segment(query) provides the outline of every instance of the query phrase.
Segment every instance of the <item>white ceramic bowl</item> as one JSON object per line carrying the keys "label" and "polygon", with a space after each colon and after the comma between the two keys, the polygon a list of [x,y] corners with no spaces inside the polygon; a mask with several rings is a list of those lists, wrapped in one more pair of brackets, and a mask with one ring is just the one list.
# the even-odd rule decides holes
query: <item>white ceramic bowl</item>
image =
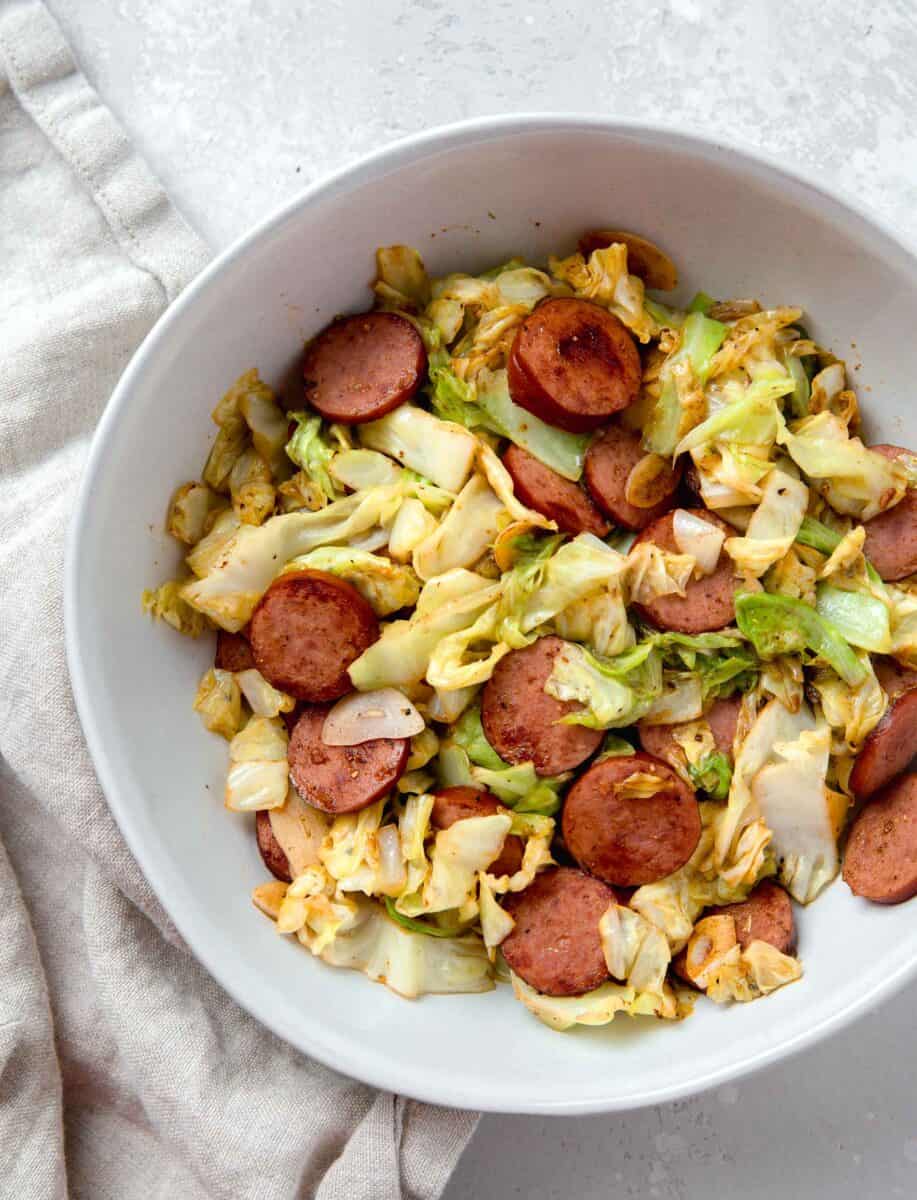
{"label": "white ceramic bowl", "polygon": [[375,246],[399,241],[419,247],[432,273],[485,268],[518,253],[537,263],[553,252],[571,249],[580,230],[611,225],[640,231],[667,248],[680,268],[684,297],[696,290],[804,305],[811,330],[853,365],[872,439],[916,444],[911,351],[917,322],[917,261],[879,223],[758,157],[675,133],[592,118],[532,116],[478,121],[426,134],[390,147],[314,187],[219,256],[158,323],[127,369],[99,425],[72,527],[65,585],[70,672],[85,733],[111,809],[145,874],[191,948],[216,979],[259,1020],[306,1053],[369,1083],[442,1104],[499,1111],[571,1113],[623,1109],[685,1095],[757,1068],[836,1030],[906,981],[917,963],[914,904],[886,909],[855,900],[840,881],[798,918],[805,979],[758,1003],[722,1008],[703,1002],[683,1025],[619,1019],[605,1029],[556,1034],[528,1015],[504,986],[485,996],[428,997],[410,1004],[356,973],[330,969],[274,930],[249,902],[250,889],[265,878],[249,820],[222,807],[226,744],[205,732],[190,707],[197,681],[213,653],[210,638],[195,645],[141,615],[140,592],[172,573],[181,556],[162,529],[168,496],[177,483],[197,476],[214,430],[208,414],[225,387],[251,365],[276,384],[296,364],[303,340],[338,312],[367,307]]}

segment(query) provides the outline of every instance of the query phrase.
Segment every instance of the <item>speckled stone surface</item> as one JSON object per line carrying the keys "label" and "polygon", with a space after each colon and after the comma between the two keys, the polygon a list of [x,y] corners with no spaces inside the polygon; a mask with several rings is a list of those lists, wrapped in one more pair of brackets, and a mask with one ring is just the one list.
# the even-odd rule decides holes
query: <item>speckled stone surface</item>
{"label": "speckled stone surface", "polygon": [[[418,129],[479,114],[540,110],[592,111],[656,120],[750,143],[865,201],[917,243],[917,6],[908,0],[881,0],[868,4],[771,0],[671,0],[667,3],[590,0],[373,0],[222,0],[222,4],[173,0],[49,0],[87,72],[196,228],[218,249],[305,185],[371,149]],[[906,992],[840,1035],[783,1065],[692,1100],[619,1116],[552,1120],[485,1117],[446,1193],[446,1200],[506,1200],[511,1197],[682,1200],[771,1200],[866,1200],[917,1195],[917,1105],[914,1003]]]}

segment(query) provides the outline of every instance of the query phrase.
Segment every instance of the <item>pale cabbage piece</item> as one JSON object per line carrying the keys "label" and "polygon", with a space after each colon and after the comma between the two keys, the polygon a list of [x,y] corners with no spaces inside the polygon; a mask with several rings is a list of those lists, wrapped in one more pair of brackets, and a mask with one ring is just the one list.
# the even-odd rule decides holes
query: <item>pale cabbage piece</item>
{"label": "pale cabbage piece", "polygon": [[818,579],[826,579],[837,573],[845,573],[862,562],[862,551],[866,535],[866,528],[862,525],[856,525],[843,535],[837,546],[824,563],[818,573]]}
{"label": "pale cabbage piece", "polygon": [[285,448],[288,437],[289,418],[277,403],[273,393],[267,385],[261,384],[244,392],[239,399],[239,409],[249,428],[255,450],[269,465],[275,480],[289,473],[289,465],[285,455]]}
{"label": "pale cabbage piece", "polygon": [[409,931],[391,920],[377,903],[367,900],[356,900],[356,914],[318,954],[329,965],[359,970],[373,981],[382,982],[393,991],[405,998],[415,998],[424,994],[473,993],[491,990],[494,986],[490,961],[481,939],[474,935],[450,938],[431,937]]}
{"label": "pale cabbage piece", "polygon": [[529,633],[587,597],[620,588],[628,565],[627,559],[592,534],[584,533],[563,544],[546,562],[542,583],[526,598],[524,611],[517,620],[523,634]]}
{"label": "pale cabbage piece", "polygon": [[396,484],[401,477],[402,469],[387,455],[375,450],[348,448],[335,453],[328,463],[328,474],[338,483],[354,491],[361,491],[372,487]]}
{"label": "pale cabbage piece", "polygon": [[457,376],[465,381],[473,381],[482,370],[504,368],[513,340],[519,327],[529,311],[526,305],[515,304],[499,306],[483,314],[478,322],[455,348],[451,364]]}
{"label": "pale cabbage piece", "polygon": [[318,916],[327,937],[328,900],[334,896],[335,888],[333,880],[320,864],[311,864],[295,877],[287,889],[277,919],[277,930],[281,933],[295,933],[305,926],[310,917],[314,920]]}
{"label": "pale cabbage piece", "polygon": [[663,678],[661,694],[653,700],[645,710],[641,719],[645,724],[674,725],[697,720],[703,714],[703,693],[700,675],[688,672],[680,673],[666,673]]}
{"label": "pale cabbage piece", "polygon": [[[429,831],[434,795],[427,793],[409,795],[399,818],[399,830],[402,854],[405,864],[406,878],[401,897],[395,902],[398,911],[419,909],[420,902],[419,895],[429,874],[430,867],[425,848],[425,840]],[[412,915],[412,911],[407,911],[405,915]],[[402,900],[407,901],[403,907]]]}
{"label": "pale cabbage piece", "polygon": [[246,624],[259,600],[279,571],[290,560],[319,546],[351,540],[391,520],[412,484],[402,482],[396,485],[374,488],[345,497],[316,512],[296,512],[273,516],[261,526],[241,525],[221,547],[215,559],[209,561],[200,578],[187,584],[182,591],[183,598],[195,608],[211,617],[227,631],[236,632]]}
{"label": "pale cabbage piece", "polygon": [[228,493],[230,474],[236,462],[249,445],[250,433],[244,418],[237,411],[226,414],[222,420],[202,473],[202,480],[216,492]]}
{"label": "pale cabbage piece", "polygon": [[675,554],[664,549],[651,542],[641,542],[635,544],[627,554],[627,589],[631,603],[647,603],[659,597],[675,594],[684,597],[686,587],[695,570],[696,561],[692,555]]}
{"label": "pale cabbage piece", "polygon": [[779,700],[790,713],[798,711],[803,702],[805,679],[802,665],[798,657],[791,655],[781,655],[762,664],[758,680],[758,690],[762,696],[769,696]]}
{"label": "pale cabbage piece", "polygon": [[440,334],[441,339],[444,344],[449,344],[457,337],[461,329],[464,317],[464,307],[458,300],[438,299],[433,301],[427,306],[426,315]]}
{"label": "pale cabbage piece", "polygon": [[609,309],[627,326],[642,343],[648,343],[658,330],[656,324],[644,305],[644,286],[642,280],[627,272],[627,247],[622,243],[615,243],[610,246],[592,251],[587,262],[579,252],[565,259],[549,258],[549,268],[552,275],[570,286],[576,296],[594,301]]}
{"label": "pale cabbage piece", "polygon": [[785,425],[778,403],[782,396],[793,390],[794,384],[791,376],[783,372],[777,377],[758,380],[745,386],[737,382],[725,384],[722,389],[724,403],[682,438],[675,448],[675,456],[711,444],[737,443],[746,449],[766,450],[774,444]]}
{"label": "pale cabbage piece", "polygon": [[587,710],[590,726],[596,728],[614,728],[631,724],[641,716],[646,706],[639,701],[632,688],[622,680],[600,671],[589,659],[581,647],[573,643],[567,643],[555,657],[551,673],[543,689],[559,701],[578,701]]}
{"label": "pale cabbage piece", "polygon": [[439,749],[439,739],[435,731],[426,726],[421,732],[412,737],[410,753],[406,769],[411,772],[425,767],[437,754]]}
{"label": "pale cabbage piece", "polygon": [[890,616],[891,630],[891,641],[890,654],[905,666],[917,669],[917,592],[906,585],[896,584],[887,584],[886,589],[892,605]]}
{"label": "pale cabbage piece", "polygon": [[530,267],[514,267],[502,271],[497,275],[494,281],[503,303],[511,305],[521,305],[530,310],[542,299],[565,292],[567,289],[561,288],[543,271]]}
{"label": "pale cabbage piece", "polygon": [[705,718],[688,721],[672,728],[672,737],[687,764],[694,766],[716,750],[716,744],[709,723]]}
{"label": "pale cabbage piece", "polygon": [[381,824],[385,803],[385,797],[355,813],[341,814],[333,819],[319,852],[320,861],[331,877],[348,890],[360,890],[364,882],[371,882],[375,877],[379,862],[376,837]]}
{"label": "pale cabbage piece", "polygon": [[482,475],[474,474],[463,487],[448,513],[428,537],[414,547],[412,558],[414,570],[421,579],[428,580],[459,567],[470,567],[479,560],[497,536],[506,510],[503,501],[496,495]]}
{"label": "pale cabbage piece", "polygon": [[256,668],[252,668],[241,672],[237,672],[235,677],[239,687],[253,713],[257,716],[266,717],[275,717],[282,713],[292,712],[296,703],[293,697],[286,694],[273,687]]}
{"label": "pale cabbage piece", "polygon": [[281,905],[286,894],[287,884],[278,880],[273,880],[257,886],[252,890],[251,897],[253,903],[258,909],[276,923],[279,914]]}
{"label": "pale cabbage piece", "polygon": [[762,816],[772,834],[772,845],[779,862],[778,875],[793,898],[802,903],[809,903],[836,875],[840,865],[833,814],[825,783],[830,747],[830,730],[823,721],[813,730],[803,730],[794,741],[776,742],[773,748],[775,759],[761,768],[751,780],[751,792]]}
{"label": "pale cabbage piece", "polygon": [[229,744],[230,764],[227,776],[224,798],[225,806],[235,811],[251,812],[281,807],[285,803],[288,789],[287,732],[282,719],[253,716]]}
{"label": "pale cabbage piece", "polygon": [[783,557],[770,569],[764,581],[765,590],[802,600],[811,606],[815,607],[817,570],[803,559],[798,547],[791,547]]}
{"label": "pale cabbage piece", "polygon": [[565,640],[583,643],[595,654],[606,657],[614,657],[635,646],[636,637],[633,627],[630,623],[620,587],[612,587],[605,591],[584,597],[566,606],[554,618],[555,631]]}
{"label": "pale cabbage piece", "polygon": [[499,855],[511,824],[511,817],[503,812],[487,816],[467,818],[437,832],[430,857],[431,871],[423,889],[423,912],[430,913],[459,908],[470,898],[474,897],[478,872],[484,871]]}
{"label": "pale cabbage piece", "polygon": [[464,569],[456,569],[432,580],[422,589],[417,605],[410,619],[394,622],[384,627],[380,638],[351,665],[348,672],[355,687],[363,691],[389,686],[403,688],[419,682],[427,672],[433,652],[447,635],[470,626],[490,607],[499,595],[500,585]]}
{"label": "pale cabbage piece", "polygon": [[329,817],[305,802],[294,787],[289,786],[284,806],[269,810],[269,818],[272,831],[277,841],[286,855],[294,879],[301,875],[309,868],[320,864],[319,851],[332,821]]}
{"label": "pale cabbage piece", "polygon": [[778,368],[776,342],[776,335],[783,329],[796,323],[802,317],[802,309],[794,307],[779,307],[771,310],[760,310],[742,317],[735,321],[723,345],[714,357],[709,377],[715,378],[757,359]]}
{"label": "pale cabbage piece", "polygon": [[835,510],[865,521],[898,503],[907,490],[907,472],[902,465],[868,449],[859,438],[849,438],[845,423],[831,412],[824,411],[797,423],[794,430],[784,427],[778,439],[805,475],[816,482],[816,489]]}
{"label": "pale cabbage piece", "polygon": [[378,420],[359,425],[361,445],[387,454],[402,466],[414,470],[437,486],[451,493],[459,493],[471,473],[477,449],[477,439],[461,425],[441,420],[430,413],[411,404],[403,404]]}
{"label": "pale cabbage piece", "polygon": [[235,513],[230,507],[217,514],[209,531],[186,557],[186,563],[196,577],[201,578],[207,575],[219,561],[225,548],[234,534],[239,528],[241,523]]}
{"label": "pale cabbage piece", "polygon": [[168,532],[179,541],[193,547],[204,537],[209,521],[215,512],[225,508],[225,500],[205,484],[197,482],[189,482],[180,486],[173,495],[168,512],[166,527]]}
{"label": "pale cabbage piece", "polygon": [[396,308],[413,308],[422,309],[430,300],[431,286],[422,258],[416,250],[406,245],[394,245],[376,248],[376,263],[377,277],[373,285],[373,291],[386,305]]}
{"label": "pale cabbage piece", "polygon": [[[518,892],[529,886],[539,871],[555,863],[551,853],[551,842],[553,835],[554,821],[540,814],[523,814],[511,813],[511,832],[525,839],[523,859],[519,869],[511,875],[496,876],[488,872],[487,878],[494,891],[499,893]],[[548,822],[549,826],[534,824],[533,821]],[[524,818],[530,818],[529,824],[525,822]]]}
{"label": "pale cabbage piece", "polygon": [[624,780],[615,785],[614,792],[616,798],[623,800],[638,800],[648,798],[671,787],[670,781],[650,771],[637,771]]}
{"label": "pale cabbage piece", "polygon": [[707,507],[714,510],[732,509],[759,503],[762,492],[761,481],[771,470],[767,447],[759,448],[719,442],[713,448],[706,446],[694,449],[691,453],[700,478],[702,499]]}
{"label": "pale cabbage piece", "polygon": [[410,560],[415,548],[431,536],[437,526],[437,519],[427,509],[419,499],[409,498],[403,501],[396,514],[389,530],[388,548],[390,556],[396,561],[405,563]]}
{"label": "pale cabbage piece", "polygon": [[873,670],[869,654],[861,651],[857,655],[867,672],[863,681],[855,687],[848,685],[833,670],[825,669],[816,672],[810,683],[817,693],[825,719],[831,728],[839,732],[848,753],[855,754],[883,716],[888,706],[888,698],[878,681]]}
{"label": "pale cabbage piece", "polygon": [[769,702],[758,714],[742,742],[736,757],[727,805],[718,826],[716,838],[716,856],[719,863],[725,863],[732,857],[736,843],[746,826],[758,819],[761,814],[752,790],[752,782],[765,765],[773,760],[776,743],[791,743],[803,733],[814,729],[816,722],[809,707],[803,704],[793,713],[777,699]]}
{"label": "pale cabbage piece", "polygon": [[183,580],[170,580],[153,589],[146,589],[142,595],[142,609],[155,618],[164,621],[179,633],[196,639],[210,627],[205,616],[188,603],[184,593],[189,582]]}
{"label": "pale cabbage piece", "polygon": [[751,518],[744,537],[728,537],[723,546],[741,572],[758,577],[785,556],[793,544],[808,505],[809,491],[805,484],[782,470],[774,467],[763,482],[761,501]]}
{"label": "pale cabbage piece", "polygon": [[582,996],[552,997],[539,993],[511,971],[511,980],[515,996],[535,1016],[556,1031],[565,1031],[576,1025],[599,1026],[610,1023],[619,1012],[633,1016],[651,1016],[669,1020],[680,1019],[686,1012],[668,983],[664,984],[662,994],[639,992],[631,986],[608,982]]}
{"label": "pale cabbage piece", "polygon": [[426,706],[426,711],[429,719],[449,724],[455,722],[473,701],[479,690],[477,685],[454,689],[436,689],[432,697]]}
{"label": "pale cabbage piece", "polygon": [[206,728],[230,740],[238,733],[242,723],[241,693],[239,684],[231,672],[216,668],[207,671],[201,678],[193,704],[194,710],[198,712]]}
{"label": "pale cabbage piece", "polygon": [[628,984],[638,992],[662,997],[664,993],[666,973],[671,957],[668,942],[663,932],[639,913],[628,907],[612,904],[600,919],[599,930],[604,955],[609,972],[615,979]]}
{"label": "pale cabbage piece", "polygon": [[[471,626],[444,636],[431,654],[425,677],[431,686],[444,692],[476,686],[488,680],[497,664],[511,649],[508,643],[498,640],[499,610],[496,604],[479,616]],[[481,642],[490,642],[489,652],[483,657],[470,649]]]}
{"label": "pale cabbage piece", "polygon": [[305,470],[300,470],[277,486],[277,503],[281,512],[285,513],[306,509],[310,511],[317,511],[326,505],[328,498],[320,486],[308,474]]}
{"label": "pale cabbage piece", "polygon": [[494,961],[497,947],[509,936],[515,926],[515,920],[499,904],[486,874],[481,873],[478,880],[478,896],[481,933],[490,961]]}
{"label": "pale cabbage piece", "polygon": [[501,303],[500,290],[493,280],[455,273],[435,280],[432,284],[432,294],[434,301],[445,299],[457,302],[465,308],[472,309],[477,316]]}
{"label": "pale cabbage piece", "polygon": [[284,568],[283,575],[301,570],[319,570],[336,575],[350,583],[370,604],[377,616],[384,617],[403,608],[414,606],[420,593],[420,582],[410,566],[393,562],[387,557],[343,546],[324,546],[291,560]]}

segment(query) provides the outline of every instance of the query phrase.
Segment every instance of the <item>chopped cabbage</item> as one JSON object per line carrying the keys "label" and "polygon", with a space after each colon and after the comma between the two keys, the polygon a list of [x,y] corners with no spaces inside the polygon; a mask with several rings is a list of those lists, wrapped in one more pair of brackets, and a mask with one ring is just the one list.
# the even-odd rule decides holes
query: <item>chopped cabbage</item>
{"label": "chopped cabbage", "polygon": [[235,811],[249,812],[282,807],[285,802],[288,789],[287,732],[282,719],[253,716],[230,743],[230,764],[226,782],[224,801],[226,806]]}
{"label": "chopped cabbage", "polygon": [[612,904],[600,919],[599,930],[604,955],[610,975],[621,982],[628,984],[637,991],[662,998],[664,994],[666,973],[671,957],[665,933],[639,913],[628,907]]}
{"label": "chopped cabbage", "polygon": [[782,558],[793,544],[808,505],[809,493],[805,484],[775,466],[763,482],[761,502],[751,518],[745,536],[728,538],[723,545],[741,572],[758,577]]}
{"label": "chopped cabbage", "polygon": [[[337,483],[350,490],[359,491],[378,486],[390,485],[398,482],[402,477],[402,469],[389,456],[374,450],[348,447],[339,449],[329,461],[328,473]],[[337,432],[346,428],[342,426],[332,426],[330,432]]]}
{"label": "chopped cabbage", "polygon": [[431,938],[405,929],[390,919],[383,908],[369,900],[357,900],[355,917],[318,954],[329,965],[359,970],[373,981],[383,982],[393,991],[406,998],[415,998],[424,994],[473,993],[491,990],[494,986],[489,958],[481,940],[473,935],[448,938]]}
{"label": "chopped cabbage", "polygon": [[270,465],[253,449],[248,448],[238,457],[229,474],[229,487],[233,508],[241,523],[260,526],[274,511],[276,496]]}
{"label": "chopped cabbage", "polygon": [[735,398],[712,414],[683,437],[675,448],[676,456],[714,441],[735,442],[748,446],[772,446],[784,424],[777,402],[780,398],[793,388],[793,381],[788,375],[781,378],[759,380],[751,383]]}
{"label": "chopped cabbage", "polygon": [[202,578],[218,563],[233,534],[239,529],[241,523],[232,508],[227,508],[217,514],[210,529],[186,557],[187,564],[195,576]]}
{"label": "chopped cabbage", "polygon": [[551,997],[537,992],[512,972],[511,977],[514,994],[533,1015],[557,1031],[564,1031],[576,1025],[597,1026],[608,1024],[620,1012],[633,1016],[651,1016],[672,1020],[684,1017],[685,1013],[669,984],[665,984],[661,995],[639,992],[631,986],[609,982],[592,991],[579,996]]}
{"label": "chopped cabbage", "polygon": [[323,422],[320,416],[301,411],[290,413],[289,417],[297,422],[297,428],[285,446],[288,458],[299,467],[318,490],[323,498],[322,503],[339,499],[343,491],[329,469],[336,450],[323,428]]}
{"label": "chopped cabbage", "polygon": [[588,435],[577,435],[557,429],[515,404],[510,397],[505,370],[491,371],[484,368],[476,376],[476,404],[486,420],[486,427],[500,436],[505,437],[530,453],[541,462],[565,478],[578,482],[582,474],[585,455],[590,439]]}
{"label": "chopped cabbage", "polygon": [[805,475],[816,482],[817,489],[835,510],[865,521],[898,503],[907,489],[907,474],[905,468],[898,463],[868,449],[859,438],[849,438],[845,423],[831,412],[825,411],[800,421],[792,431],[786,427],[780,432],[779,440]]}
{"label": "chopped cabbage", "polygon": [[662,391],[656,402],[648,424],[644,432],[644,443],[649,450],[662,455],[671,456],[679,439],[705,415],[705,406],[694,414],[684,402],[685,393],[692,387],[702,388],[708,375],[713,356],[721,345],[728,331],[726,326],[696,310],[688,313],[683,323],[678,347],[666,360],[661,370]]}
{"label": "chopped cabbage", "polygon": [[888,701],[887,695],[878,682],[867,654],[860,653],[859,658],[866,672],[864,679],[858,686],[850,687],[831,670],[819,670],[812,679],[810,684],[817,692],[825,719],[833,729],[840,731],[849,752],[855,754],[868,735],[878,724],[887,709]]}
{"label": "chopped cabbage", "polygon": [[662,692],[661,662],[650,643],[645,643],[613,659],[601,660],[577,644],[567,643],[555,656],[552,672],[543,690],[560,701],[578,701],[584,708],[566,715],[561,722],[601,729],[625,727],[632,724],[647,712],[653,702]]}
{"label": "chopped cabbage", "polygon": [[807,651],[829,664],[851,687],[861,683],[864,677],[864,668],[838,630],[808,605],[786,596],[761,593],[743,593],[736,597],[736,614],[739,627],[754,645],[759,656],[764,659]]}
{"label": "chopped cabbage", "polygon": [[753,941],[746,950],[737,942],[734,919],[727,914],[705,917],[697,925],[688,943],[685,961],[686,972],[695,984],[717,1003],[751,1001],[801,977],[802,971],[798,960],[779,951],[776,947],[759,940]]}
{"label": "chopped cabbage", "polygon": [[465,484],[446,516],[426,538],[414,547],[412,554],[413,567],[422,580],[428,580],[459,567],[469,567],[478,561],[492,543],[499,532],[501,518],[505,512],[504,504],[492,490],[484,477],[476,473]]}
{"label": "chopped cabbage", "polygon": [[281,713],[292,712],[295,706],[295,699],[273,687],[261,674],[257,669],[252,668],[236,673],[235,679],[254,715],[261,717],[276,717]]}
{"label": "chopped cabbage", "polygon": [[684,722],[693,721],[701,716],[703,709],[703,696],[702,681],[698,675],[688,672],[675,673],[664,672],[661,692],[649,705],[644,712],[642,719],[647,724],[669,725]]}
{"label": "chopped cabbage", "polygon": [[678,554],[666,550],[652,542],[648,541],[634,544],[627,555],[627,584],[630,601],[634,603],[647,603],[659,597],[674,594],[684,597],[686,587],[695,569],[696,561],[692,555]]}
{"label": "chopped cabbage", "polygon": [[852,645],[880,654],[889,654],[892,645],[889,608],[883,601],[862,591],[846,590],[824,582],[817,585],[816,611]]}
{"label": "chopped cabbage", "polygon": [[478,873],[484,871],[499,855],[512,822],[508,814],[498,813],[487,816],[466,818],[456,822],[448,828],[437,832],[431,856],[431,871],[424,887],[422,899],[424,912],[438,912],[462,907],[474,894]]}
{"label": "chopped cabbage", "polygon": [[607,247],[594,250],[587,260],[577,253],[565,259],[549,258],[549,269],[553,277],[569,285],[577,296],[594,301],[606,307],[620,319],[642,343],[647,343],[656,331],[655,322],[644,306],[644,286],[642,280],[627,272],[627,247],[622,243],[615,243]]}
{"label": "chopped cabbage", "polygon": [[480,918],[482,937],[490,959],[494,961],[496,949],[512,931],[516,922],[500,905],[491,886],[488,875],[482,873],[479,877],[479,898]]}
{"label": "chopped cabbage", "polygon": [[241,694],[239,684],[231,672],[219,669],[209,669],[201,679],[193,705],[194,710],[198,712],[206,728],[230,740],[238,733],[242,723]]}
{"label": "chopped cabbage", "polygon": [[360,441],[364,446],[386,453],[400,464],[413,470],[439,487],[457,494],[466,482],[471,471],[478,445],[476,438],[459,424],[445,421],[411,404],[403,404],[378,420],[359,426]]}
{"label": "chopped cabbage", "polygon": [[374,292],[386,305],[396,308],[422,309],[430,299],[431,287],[422,258],[415,249],[403,244],[377,248],[376,254],[377,278],[373,285]]}
{"label": "chopped cabbage", "polygon": [[894,585],[888,584],[887,591],[891,604],[891,644],[890,653],[904,665],[917,669],[917,593],[904,585]]}
{"label": "chopped cabbage", "polygon": [[427,509],[419,499],[407,498],[402,502],[389,529],[388,551],[391,558],[398,562],[409,562],[415,548],[431,536],[437,526],[437,520]]}
{"label": "chopped cabbage", "polygon": [[284,568],[284,574],[306,569],[329,572],[346,580],[369,602],[377,616],[383,617],[415,604],[420,592],[420,582],[410,566],[398,564],[383,556],[339,546],[324,546],[291,560]]}
{"label": "chopped cabbage", "polygon": [[184,596],[187,580],[170,580],[155,589],[146,589],[142,595],[142,609],[157,619],[163,620],[179,633],[196,638],[206,631],[210,626],[205,616],[189,604]]}
{"label": "chopped cabbage", "polygon": [[180,486],[173,495],[167,518],[167,531],[179,541],[191,546],[196,545],[204,536],[213,515],[225,507],[225,500],[203,483],[189,482]]}
{"label": "chopped cabbage", "polygon": [[515,496],[512,478],[500,459],[490,447],[482,443],[478,447],[478,459],[481,469],[491,488],[501,501],[510,517],[516,522],[522,522],[532,527],[541,527],[553,530],[557,528],[556,523],[535,510],[525,507]]}

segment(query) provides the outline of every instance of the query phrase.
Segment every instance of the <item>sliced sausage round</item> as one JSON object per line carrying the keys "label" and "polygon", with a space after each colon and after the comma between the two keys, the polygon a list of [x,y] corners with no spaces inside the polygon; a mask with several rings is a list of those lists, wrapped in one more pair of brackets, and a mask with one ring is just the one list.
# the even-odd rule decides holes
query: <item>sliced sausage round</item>
{"label": "sliced sausage round", "polygon": [[330,706],[312,705],[302,709],[289,742],[288,753],[290,777],[297,790],[306,802],[323,811],[334,815],[361,810],[387,793],[404,773],[410,753],[410,739],[377,739],[353,746],[328,746],[322,740],[322,729]]}
{"label": "sliced sausage round", "polygon": [[551,425],[573,432],[587,432],[604,423],[612,414],[628,406],[637,396],[641,382],[641,362],[633,337],[621,321],[609,311],[591,302],[572,298],[554,298],[541,302],[522,324],[514,340],[508,364],[508,379],[511,397],[517,403]]}
{"label": "sliced sausage round", "polygon": [[[717,566],[711,575],[689,579],[683,597],[674,594],[658,597],[650,601],[635,605],[641,616],[648,622],[661,629],[693,634],[721,629],[735,620],[735,594],[742,582],[735,576],[732,559],[722,550]],[[637,542],[651,541],[661,548],[674,553],[679,552],[673,531],[673,513],[669,512],[659,518],[638,536]],[[690,513],[720,528],[730,537],[736,532],[722,519],[705,509],[685,509]]]}
{"label": "sliced sausage round", "polygon": [[289,861],[286,854],[274,834],[268,811],[257,811],[256,816],[256,836],[259,851],[266,867],[277,879],[287,883],[292,882],[292,876]]}
{"label": "sliced sausage round", "polygon": [[[434,795],[434,802],[431,815],[431,824],[438,829],[447,829],[457,821],[471,817],[488,816],[509,811],[492,794],[482,789],[466,786],[456,786],[439,790]],[[488,872],[496,876],[511,875],[518,871],[522,863],[524,848],[522,838],[510,834],[505,840],[500,855],[488,866]]]}
{"label": "sliced sausage round", "polygon": [[[716,700],[705,716],[711,730],[717,750],[732,761],[733,755],[733,746],[741,705],[740,696]],[[687,723],[668,725],[655,725],[640,721],[637,726],[641,746],[648,754],[653,755],[672,765],[684,761],[684,752],[673,734]]]}
{"label": "sliced sausage round", "polygon": [[[640,886],[660,880],[684,865],[694,852],[701,834],[700,811],[693,791],[666,763],[643,752],[630,756],[607,759],[591,766],[571,787],[564,802],[562,824],[565,846],[582,867],[611,885]],[[663,789],[648,797],[623,797],[618,793],[627,779],[641,771],[664,779]]]}
{"label": "sliced sausage round", "polygon": [[[897,581],[917,572],[917,488],[910,486],[898,504],[865,523],[866,536],[862,551],[884,581]],[[872,446],[871,450],[893,460],[913,452],[894,445],[881,444]]]}
{"label": "sliced sausage round", "polygon": [[578,702],[557,700],[543,690],[552,670],[555,657],[565,643],[557,636],[545,636],[522,649],[512,651],[499,661],[483,691],[481,713],[485,735],[499,756],[513,765],[531,761],[539,775],[550,776],[574,769],[597,750],[603,738],[602,731],[560,722],[563,717],[582,708]]}
{"label": "sliced sausage round", "polygon": [[218,630],[214,665],[216,669],[220,669],[235,673],[254,668],[255,664],[253,653],[249,639],[242,633],[232,633],[222,630]]}
{"label": "sliced sausage round", "polygon": [[667,466],[654,481],[653,494],[658,497],[652,507],[638,507],[628,501],[625,494],[629,477],[634,468],[646,455],[638,433],[629,431],[617,425],[611,425],[592,442],[585,457],[584,476],[587,487],[596,504],[615,524],[631,530],[643,530],[671,507],[684,470],[680,459],[673,468]]}
{"label": "sliced sausage round", "polygon": [[503,899],[503,906],[515,920],[515,927],[501,945],[503,956],[512,971],[538,992],[553,996],[581,995],[599,986],[609,977],[599,933],[599,921],[616,899],[612,888],[574,868],[559,867],[540,872],[524,891],[510,894]]}
{"label": "sliced sausage round", "polygon": [[889,695],[889,704],[883,717],[865,740],[855,760],[849,779],[850,790],[860,800],[873,794],[906,768],[917,753],[917,690],[915,673],[902,668],[893,667],[884,662],[877,667],[877,677]]}
{"label": "sliced sausage round", "polygon": [[850,831],[844,860],[843,877],[854,894],[879,903],[897,904],[917,895],[917,773],[908,773],[901,776],[878,793],[862,810],[855,819]]}
{"label": "sliced sausage round", "polygon": [[554,521],[562,532],[574,535],[588,531],[603,539],[608,534],[610,526],[582,487],[558,474],[521,447],[512,444],[504,455],[502,460],[513,481],[515,494],[522,503]]}
{"label": "sliced sausage round", "polygon": [[337,319],[324,329],[307,347],[303,363],[306,399],[311,406],[328,420],[348,424],[372,421],[383,416],[414,396],[426,376],[427,358],[421,335],[406,317],[391,312],[371,312]]}
{"label": "sliced sausage round", "polygon": [[704,915],[730,915],[735,919],[737,941],[744,950],[755,940],[765,941],[785,954],[793,954],[796,946],[796,930],[791,900],[786,891],[772,880],[764,880],[755,887],[744,901],[707,910]]}
{"label": "sliced sausage round", "polygon": [[310,570],[302,570],[282,576],[271,585],[255,609],[251,622],[251,641],[255,662],[262,675],[274,686],[298,699],[320,702],[339,698],[352,689],[347,669],[379,636],[378,621],[369,603],[347,582],[329,573]]}

